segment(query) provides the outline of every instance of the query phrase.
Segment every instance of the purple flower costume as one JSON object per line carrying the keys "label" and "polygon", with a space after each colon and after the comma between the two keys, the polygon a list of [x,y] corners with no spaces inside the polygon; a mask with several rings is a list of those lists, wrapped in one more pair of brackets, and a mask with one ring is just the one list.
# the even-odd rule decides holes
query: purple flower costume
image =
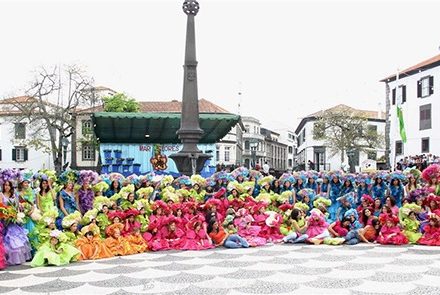
{"label": "purple flower costume", "polygon": [[78,192],[80,207],[81,214],[83,215],[89,210],[93,209],[94,192],[90,189],[86,190],[80,189]]}
{"label": "purple flower costume", "polygon": [[[27,231],[23,227],[18,224],[14,223],[10,223],[5,226],[3,233],[4,239],[3,241],[5,249],[6,254],[6,258],[8,265],[18,265],[32,259],[31,251],[31,247],[27,235]],[[18,197],[14,195],[14,198],[9,198],[3,195],[1,195],[3,199],[3,203],[9,205],[14,206],[18,209]]]}

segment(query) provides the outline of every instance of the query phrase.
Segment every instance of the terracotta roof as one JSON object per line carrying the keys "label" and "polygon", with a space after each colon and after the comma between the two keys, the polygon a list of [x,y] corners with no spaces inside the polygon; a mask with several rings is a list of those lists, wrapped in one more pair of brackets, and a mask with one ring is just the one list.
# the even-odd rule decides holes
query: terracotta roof
{"label": "terracotta roof", "polygon": [[[404,70],[399,72],[399,77],[405,76],[403,77],[405,77],[416,73],[436,66],[440,65],[440,54],[437,55],[419,63]],[[381,82],[385,82],[392,81],[396,79],[396,74],[391,75],[379,81]]]}
{"label": "terracotta roof", "polygon": [[1,100],[0,99],[0,104],[5,104],[22,103],[32,103],[36,101],[36,99],[32,97],[28,96],[20,96],[16,97],[13,97]]}
{"label": "terracotta roof", "polygon": [[375,111],[363,110],[355,109],[346,105],[342,104],[338,105],[333,107],[325,110],[321,110],[312,114],[311,114],[306,117],[319,117],[323,112],[328,111],[336,112],[347,111],[351,111],[363,117],[370,119],[381,119],[385,118],[385,114],[383,111],[379,117],[379,112]]}
{"label": "terracotta roof", "polygon": [[[140,107],[140,112],[158,112],[177,113],[181,113],[181,101],[174,100],[170,101],[139,101]],[[230,113],[230,112],[211,102],[205,99],[199,99],[199,112],[202,113]],[[103,106],[101,105],[92,108],[84,109],[77,112],[79,113],[86,113],[103,112]]]}

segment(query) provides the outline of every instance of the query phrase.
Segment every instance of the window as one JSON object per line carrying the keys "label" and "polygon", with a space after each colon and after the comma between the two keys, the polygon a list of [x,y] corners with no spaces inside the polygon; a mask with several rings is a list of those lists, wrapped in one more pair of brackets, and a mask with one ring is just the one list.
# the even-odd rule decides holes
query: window
{"label": "window", "polygon": [[2,159],[2,150],[0,148],[0,162]]}
{"label": "window", "polygon": [[317,139],[321,139],[324,135],[324,129],[325,129],[323,125],[324,124],[320,124],[316,122],[314,124],[314,138]]}
{"label": "window", "polygon": [[26,137],[26,124],[24,123],[16,123],[15,126],[15,139],[25,139]]}
{"label": "window", "polygon": [[216,160],[219,161],[220,159],[220,151],[218,147],[217,146],[216,153]]}
{"label": "window", "polygon": [[401,85],[396,88],[398,89],[394,88],[392,91],[392,105],[399,104],[397,105],[402,104],[406,102],[406,87],[405,85]]}
{"label": "window", "polygon": [[306,132],[305,127],[302,132],[302,137],[303,143],[306,139]]}
{"label": "window", "polygon": [[403,145],[402,141],[396,141],[395,144],[395,154],[398,155],[403,155]]}
{"label": "window", "polygon": [[288,153],[291,154],[293,153],[293,148],[294,147],[290,146],[288,148]]}
{"label": "window", "polygon": [[420,106],[420,120],[419,129],[422,130],[431,129],[431,104],[426,104],[428,105],[424,105]]}
{"label": "window", "polygon": [[225,151],[224,155],[225,157],[224,161],[227,162],[231,161],[230,160],[230,147],[225,147]]}
{"label": "window", "polygon": [[92,133],[92,120],[83,120],[82,123],[82,133],[83,135],[87,135]]}
{"label": "window", "polygon": [[433,76],[422,77],[418,82],[417,89],[417,96],[420,97],[426,97],[431,95],[432,93],[433,95],[434,85],[433,86],[434,82]]}
{"label": "window", "polygon": [[250,132],[250,126],[249,125],[245,125],[245,132],[248,133]]}
{"label": "window", "polygon": [[429,153],[429,141],[430,141],[429,137],[427,138],[422,138],[421,143],[421,152],[424,153]]}
{"label": "window", "polygon": [[377,152],[375,151],[369,151],[367,155],[368,159],[375,160],[377,159]]}
{"label": "window", "polygon": [[368,127],[367,126],[368,130],[368,133],[373,135],[374,134],[378,135],[377,134],[378,127],[376,126],[378,125],[367,125]]}
{"label": "window", "polygon": [[245,150],[249,150],[250,148],[250,144],[248,140],[247,140],[244,142],[245,146]]}
{"label": "window", "polygon": [[12,151],[12,160],[18,162],[23,162],[28,160],[28,150],[24,147],[15,147]]}
{"label": "window", "polygon": [[95,159],[95,149],[93,145],[91,144],[83,144],[82,147],[82,160],[85,161],[94,161]]}

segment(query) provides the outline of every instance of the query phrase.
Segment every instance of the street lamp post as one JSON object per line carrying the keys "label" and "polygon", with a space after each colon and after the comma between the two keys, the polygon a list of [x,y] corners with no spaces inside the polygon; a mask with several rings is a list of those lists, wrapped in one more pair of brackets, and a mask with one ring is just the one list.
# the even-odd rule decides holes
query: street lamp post
{"label": "street lamp post", "polygon": [[182,106],[180,129],[176,132],[183,145],[182,150],[179,152],[170,156],[174,161],[179,172],[186,175],[190,175],[198,173],[202,170],[204,163],[212,156],[202,153],[197,146],[204,132],[199,125],[199,112],[198,101],[197,78],[197,68],[195,38],[195,26],[194,19],[199,10],[199,3],[193,0],[184,2],[182,8],[187,17],[186,44],[184,70],[184,76]]}
{"label": "street lamp post", "polygon": [[63,151],[63,163],[62,161],[63,166],[64,169],[62,170],[66,169],[64,167],[66,165],[67,159],[67,148],[70,143],[70,141],[65,137],[64,136],[61,140],[62,147]]}
{"label": "street lamp post", "polygon": [[252,160],[252,166],[255,170],[256,164],[256,159],[257,161],[256,154],[257,149],[258,145],[258,143],[256,140],[255,142],[251,142],[250,144]]}

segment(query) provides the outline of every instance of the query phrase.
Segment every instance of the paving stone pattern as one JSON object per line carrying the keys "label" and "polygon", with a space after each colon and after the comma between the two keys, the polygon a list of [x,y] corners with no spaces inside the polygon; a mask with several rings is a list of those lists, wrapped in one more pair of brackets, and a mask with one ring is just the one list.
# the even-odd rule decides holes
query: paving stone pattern
{"label": "paving stone pattern", "polygon": [[173,251],[142,254],[94,261],[78,262],[62,267],[53,267],[31,268],[28,264],[10,268],[0,272],[0,293],[5,294],[170,294],[213,294],[217,295],[248,294],[354,294],[358,295],[377,294],[440,294],[440,248],[423,246],[388,246],[359,244],[355,246],[297,245],[277,245],[245,249],[228,249],[220,248],[203,251]]}

